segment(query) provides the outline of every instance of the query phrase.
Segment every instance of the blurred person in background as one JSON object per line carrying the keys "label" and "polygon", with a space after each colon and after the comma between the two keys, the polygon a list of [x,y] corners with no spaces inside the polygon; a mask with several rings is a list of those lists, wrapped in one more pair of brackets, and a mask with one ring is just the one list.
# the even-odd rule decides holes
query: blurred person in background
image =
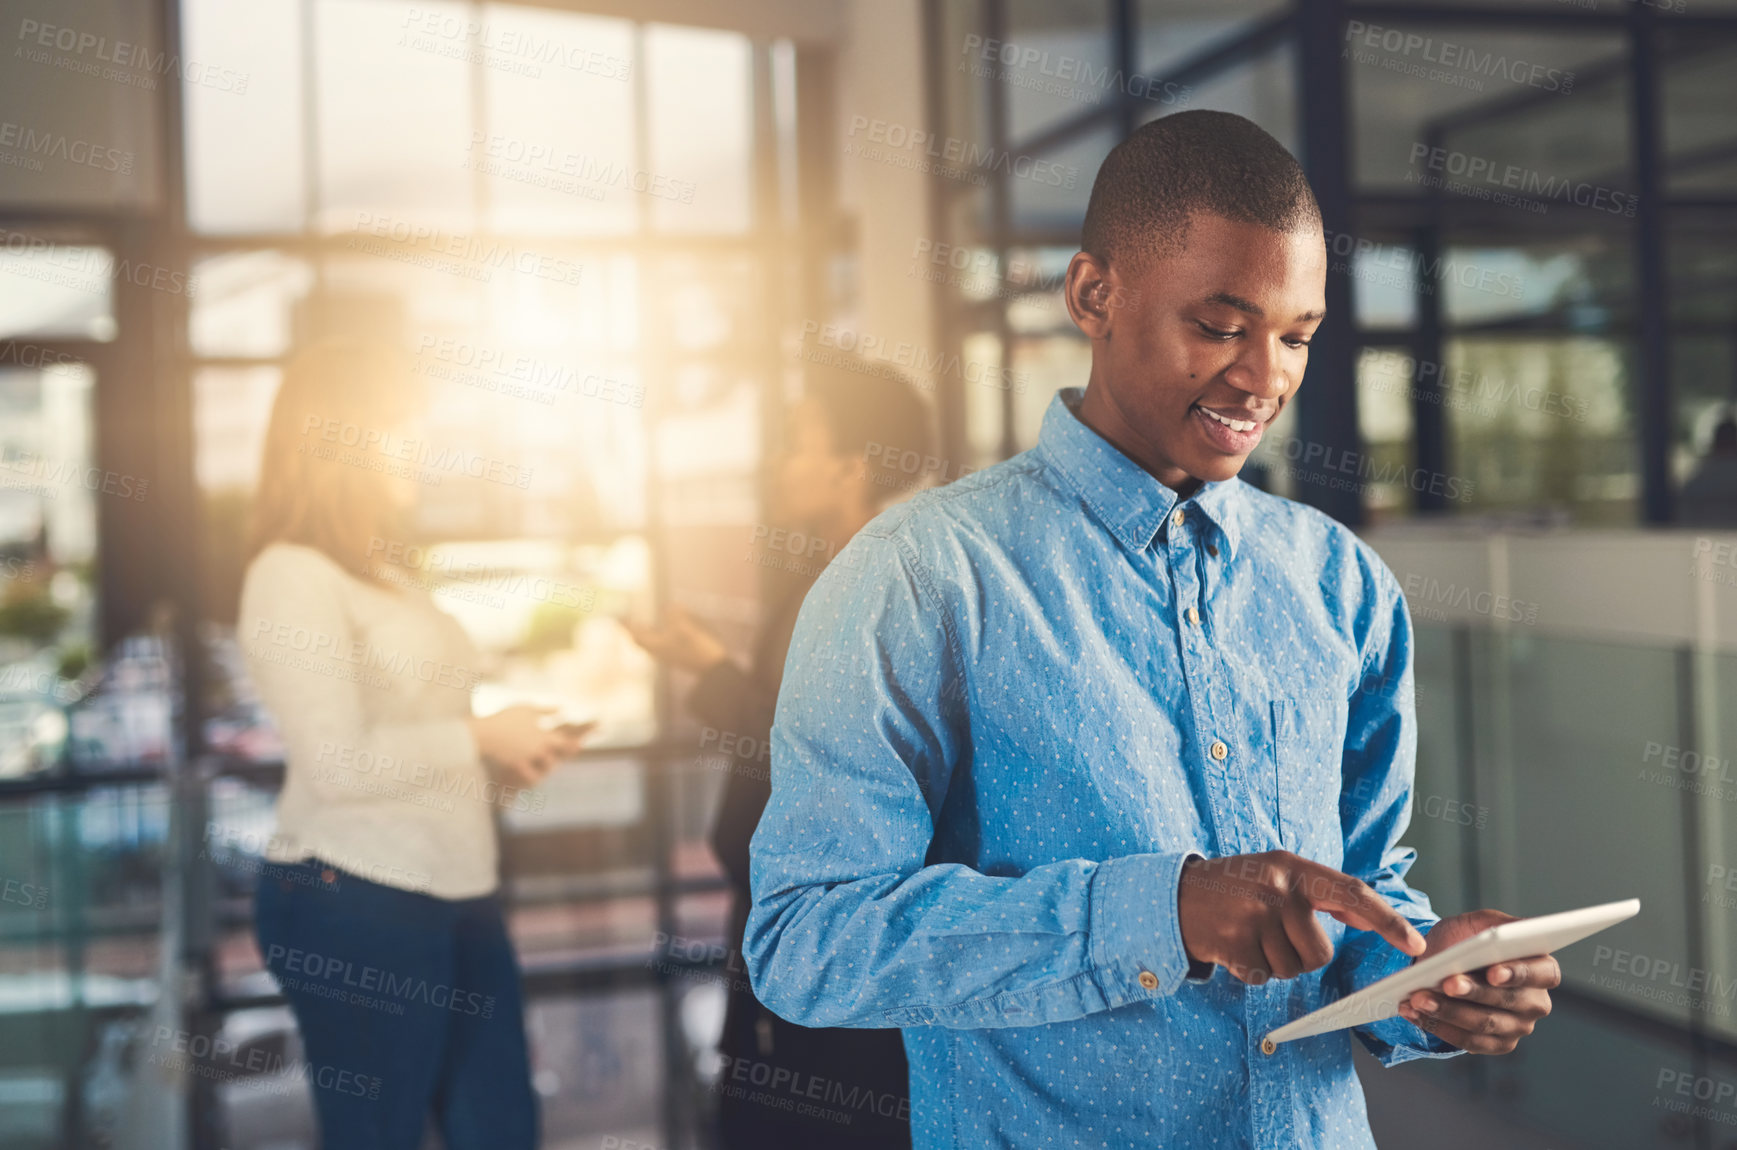
{"label": "blurred person in background", "polygon": [[417,1150],[431,1117],[449,1150],[530,1150],[538,1133],[517,965],[498,898],[495,812],[580,748],[574,728],[553,727],[546,711],[521,705],[478,719],[469,705],[480,654],[454,619],[435,607],[422,576],[369,561],[385,541],[401,539],[415,498],[416,424],[422,400],[405,363],[387,347],[328,342],[303,351],[287,366],[268,427],[237,631],[251,676],[285,743],[286,773],[257,896],[256,932],[267,965],[284,990],[302,1032],[325,1150]]}
{"label": "blurred person in background", "polygon": [[1679,496],[1679,519],[1685,526],[1737,528],[1737,417],[1727,410],[1715,425],[1707,455],[1700,460],[1693,475],[1684,483]]}
{"label": "blurred person in background", "polygon": [[[749,843],[770,796],[768,745],[785,658],[804,595],[827,561],[884,508],[925,483],[938,470],[929,407],[908,382],[850,357],[807,365],[804,396],[790,411],[768,528],[805,541],[793,551],[768,551],[793,577],[782,597],[770,604],[747,668],[732,659],[721,640],[680,608],[672,608],[659,627],[630,627],[636,640],[658,661],[699,676],[686,705],[705,725],[735,735],[735,745],[748,749],[732,761],[710,841],[736,893],[727,942],[740,955],[749,901]],[[726,1057],[720,1081],[727,1087],[737,1066],[754,1083],[783,1071],[825,1099],[834,1083],[855,1106],[828,1104],[823,1108],[852,1115],[848,1126],[830,1117],[797,1115],[724,1090],[720,1099],[720,1129],[727,1150],[780,1150],[785,1147],[909,1147],[908,1080],[902,1038],[898,1030],[808,1029],[779,1018],[756,1000],[745,976],[732,979],[720,1052]]]}

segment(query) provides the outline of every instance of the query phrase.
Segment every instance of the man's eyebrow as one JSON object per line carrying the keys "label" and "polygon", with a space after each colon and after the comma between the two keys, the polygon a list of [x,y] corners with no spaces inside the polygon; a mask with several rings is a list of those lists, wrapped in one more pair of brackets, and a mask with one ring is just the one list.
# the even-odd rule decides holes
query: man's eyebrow
{"label": "man's eyebrow", "polygon": [[[1207,296],[1205,302],[1224,304],[1257,318],[1264,318],[1264,310],[1254,303],[1227,291],[1218,291]],[[1315,310],[1300,314],[1297,318],[1297,322],[1308,322],[1324,318],[1325,314],[1324,310]]]}

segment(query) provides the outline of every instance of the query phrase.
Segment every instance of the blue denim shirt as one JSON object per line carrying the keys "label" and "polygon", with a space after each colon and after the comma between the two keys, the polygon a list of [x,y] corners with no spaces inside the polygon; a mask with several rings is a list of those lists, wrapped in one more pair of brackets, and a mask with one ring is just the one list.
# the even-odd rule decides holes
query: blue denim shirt
{"label": "blue denim shirt", "polygon": [[[756,994],[776,1013],[807,1026],[902,1027],[910,1060],[913,1131],[917,1147],[1372,1147],[1348,1031],[1259,1050],[1266,1032],[1411,961],[1378,937],[1318,915],[1337,947],[1329,966],[1297,978],[1248,987],[1220,968],[1193,979],[1177,922],[1177,886],[1183,860],[1287,849],[1364,879],[1423,932],[1437,920],[1426,897],[1403,881],[1416,854],[1395,844],[1409,822],[1415,748],[1410,625],[1397,580],[1368,546],[1323,514],[1231,479],[1178,498],[1076,418],[1077,389],[1050,404],[1037,448],[883,513],[839,553],[802,606],[773,727],[772,798],[753,839],[746,959]],[[1456,1051],[1397,1017],[1356,1032],[1385,1064]]]}

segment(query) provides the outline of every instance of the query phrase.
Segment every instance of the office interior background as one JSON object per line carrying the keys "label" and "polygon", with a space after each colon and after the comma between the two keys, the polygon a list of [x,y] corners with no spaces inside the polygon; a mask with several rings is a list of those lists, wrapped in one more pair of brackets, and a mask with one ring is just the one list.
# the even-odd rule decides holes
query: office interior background
{"label": "office interior background", "polygon": [[[616,622],[681,604],[744,650],[769,593],[826,557],[760,509],[802,365],[844,351],[915,379],[937,412],[940,451],[902,464],[914,483],[947,481],[1029,447],[1053,391],[1084,384],[1090,357],[1058,294],[1100,159],[1139,124],[1186,107],[1234,110],[1264,126],[1303,160],[1323,208],[1333,268],[1305,386],[1244,474],[1360,530],[1400,576],[1418,632],[1415,881],[1445,914],[1492,904],[1524,915],[1638,895],[1642,916],[1565,954],[1555,1012],[1514,1056],[1362,1069],[1382,1146],[1737,1147],[1737,509],[1719,499],[1721,423],[1737,401],[1737,4],[1729,0],[414,0],[0,0],[0,1143],[10,1147],[266,1148],[317,1144],[292,1022],[251,938],[250,897],[282,772],[279,743],[242,673],[234,628],[246,522],[269,407],[287,357],[324,335],[364,334],[400,343],[434,393],[420,524],[428,585],[490,656],[480,700],[580,700],[603,724],[586,751],[502,822],[510,926],[525,972],[536,1084],[549,1147],[710,1146],[724,983],[744,973],[722,942],[730,896],[704,839],[730,749],[680,708],[685,681],[656,669]],[[257,1056],[199,1065],[215,1040]]]}

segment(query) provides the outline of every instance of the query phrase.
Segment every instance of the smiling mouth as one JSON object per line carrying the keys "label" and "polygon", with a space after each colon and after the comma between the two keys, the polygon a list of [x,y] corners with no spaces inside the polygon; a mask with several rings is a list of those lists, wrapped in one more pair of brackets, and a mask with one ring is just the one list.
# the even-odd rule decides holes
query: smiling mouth
{"label": "smiling mouth", "polygon": [[1201,412],[1211,419],[1237,432],[1251,432],[1265,420],[1247,420],[1228,417],[1203,406],[1196,405]]}

